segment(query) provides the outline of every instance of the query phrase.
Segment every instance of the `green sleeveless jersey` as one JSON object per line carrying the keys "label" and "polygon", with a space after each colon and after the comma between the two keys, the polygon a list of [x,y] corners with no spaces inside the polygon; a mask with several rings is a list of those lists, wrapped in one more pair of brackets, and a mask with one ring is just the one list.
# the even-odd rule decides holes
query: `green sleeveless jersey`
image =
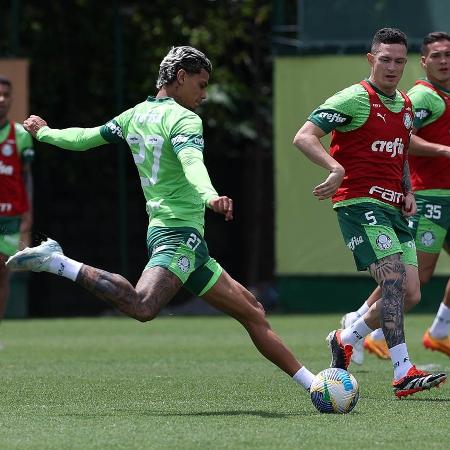
{"label": "green sleeveless jersey", "polygon": [[109,142],[126,141],[131,150],[140,178],[151,226],[191,226],[203,233],[204,225],[205,199],[218,195],[213,188],[203,198],[186,177],[179,155],[181,151],[188,148],[203,153],[204,146],[202,121],[198,115],[178,104],[174,99],[169,97],[159,98],[149,97],[147,100],[122,113],[104,125],[100,130],[102,137]]}

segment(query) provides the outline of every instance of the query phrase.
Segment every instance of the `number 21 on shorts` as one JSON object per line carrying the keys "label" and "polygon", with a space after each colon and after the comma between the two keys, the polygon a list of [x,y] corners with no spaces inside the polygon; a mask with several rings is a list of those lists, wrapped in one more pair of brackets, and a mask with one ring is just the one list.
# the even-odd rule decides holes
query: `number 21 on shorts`
{"label": "number 21 on shorts", "polygon": [[186,242],[186,245],[194,251],[195,251],[200,244],[201,243],[201,239],[195,234],[193,233],[192,232]]}

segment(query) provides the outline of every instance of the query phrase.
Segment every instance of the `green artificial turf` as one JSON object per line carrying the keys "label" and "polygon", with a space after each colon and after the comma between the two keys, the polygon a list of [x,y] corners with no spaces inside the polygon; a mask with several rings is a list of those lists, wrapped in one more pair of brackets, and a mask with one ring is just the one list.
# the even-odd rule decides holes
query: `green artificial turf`
{"label": "green artificial turf", "polygon": [[[0,336],[6,347],[0,353],[0,449],[283,449],[447,449],[450,402],[450,385],[400,400],[394,398],[390,384],[392,373],[391,363],[367,355],[364,366],[349,366],[359,383],[361,394],[359,402],[352,413],[345,415],[325,415],[318,413],[310,402],[309,395],[287,376],[257,353],[241,326],[227,317],[162,317],[150,323],[142,324],[127,318],[28,320],[11,320],[1,323]],[[272,326],[310,370],[317,372],[329,366],[329,356],[324,337],[340,322],[337,315],[269,316]],[[420,343],[423,331],[431,323],[432,315],[410,315],[405,322],[411,359],[420,367],[450,371],[450,362],[448,356],[423,350]]]}

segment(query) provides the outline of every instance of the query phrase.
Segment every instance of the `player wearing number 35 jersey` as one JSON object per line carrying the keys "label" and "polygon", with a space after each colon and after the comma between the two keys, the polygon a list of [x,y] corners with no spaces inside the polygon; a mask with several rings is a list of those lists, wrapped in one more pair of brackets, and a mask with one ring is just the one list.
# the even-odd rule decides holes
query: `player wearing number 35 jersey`
{"label": "player wearing number 35 jersey", "polygon": [[149,260],[135,288],[120,275],[107,272],[67,258],[56,241],[48,240],[38,246],[18,252],[8,260],[7,265],[14,270],[46,271],[71,279],[128,315],[142,321],[153,320],[183,285],[208,303],[238,320],[247,330],[253,342],[261,353],[308,390],[314,376],[294,356],[270,327],[262,306],[251,293],[236,281],[210,256],[203,236],[205,206],[225,216],[225,220],[233,220],[233,202],[229,197],[218,195],[211,183],[203,159],[204,144],[201,119],[193,111],[206,97],[206,91],[212,66],[204,54],[191,46],[174,47],[161,62],[157,84],[158,93],[101,126],[87,129],[73,128],[62,130],[50,129],[42,118],[33,115],[24,122],[25,128],[40,140],[70,150],[85,150],[107,143],[126,141],[130,149],[138,171],[149,217],[147,240]]}

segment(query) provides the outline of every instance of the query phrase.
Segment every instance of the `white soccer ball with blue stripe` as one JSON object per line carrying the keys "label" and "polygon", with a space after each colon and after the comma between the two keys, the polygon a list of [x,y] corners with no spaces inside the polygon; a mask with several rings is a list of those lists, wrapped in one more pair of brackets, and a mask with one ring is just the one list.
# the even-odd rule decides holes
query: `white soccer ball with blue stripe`
{"label": "white soccer ball with blue stripe", "polygon": [[327,368],[317,374],[312,383],[310,390],[311,399],[313,404],[320,413],[336,413],[340,414],[350,412],[355,406],[359,397],[359,389],[357,381],[352,374],[345,370],[337,368]]}

